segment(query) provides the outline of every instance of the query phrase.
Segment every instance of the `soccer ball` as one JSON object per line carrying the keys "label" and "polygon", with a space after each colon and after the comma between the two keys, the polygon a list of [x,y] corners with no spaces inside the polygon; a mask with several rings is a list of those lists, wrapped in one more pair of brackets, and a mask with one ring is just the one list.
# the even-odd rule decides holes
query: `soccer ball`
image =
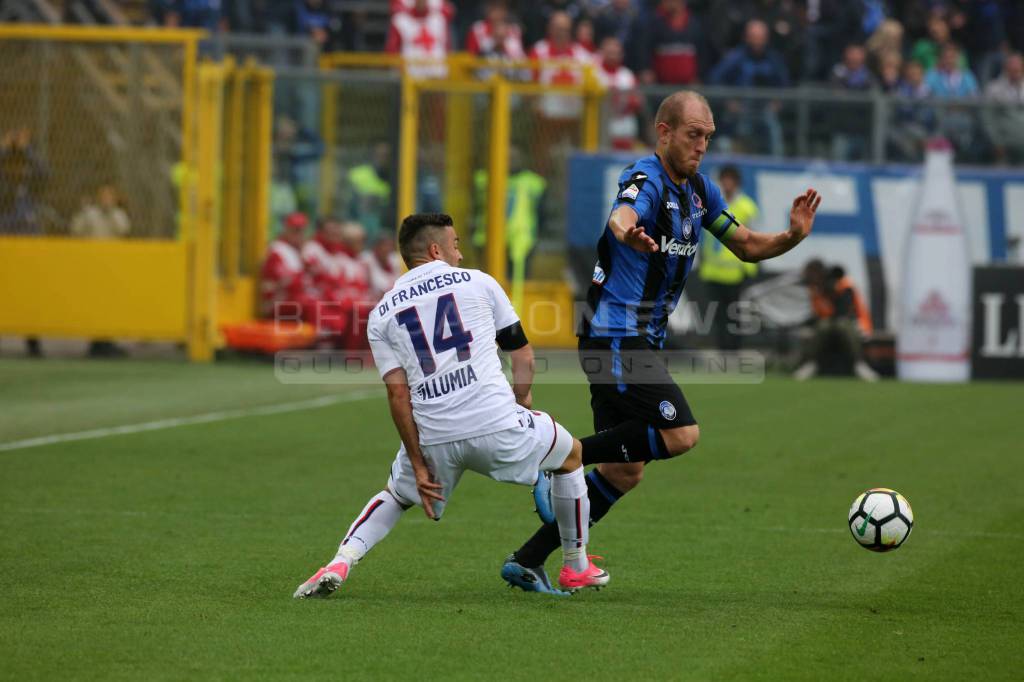
{"label": "soccer ball", "polygon": [[850,531],[854,538],[863,548],[878,552],[886,552],[900,547],[911,533],[913,526],[913,513],[907,500],[896,491],[886,488],[872,488],[857,497],[850,508],[848,519]]}

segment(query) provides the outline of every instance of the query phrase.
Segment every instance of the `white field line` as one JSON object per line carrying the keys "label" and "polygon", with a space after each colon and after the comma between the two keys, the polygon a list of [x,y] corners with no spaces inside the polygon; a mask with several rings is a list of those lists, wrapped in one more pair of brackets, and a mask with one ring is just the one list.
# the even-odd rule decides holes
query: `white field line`
{"label": "white field line", "polygon": [[272,415],[318,408],[338,404],[358,401],[379,395],[380,391],[362,391],[348,394],[324,396],[317,398],[264,406],[217,411],[185,417],[163,419],[154,421],[32,438],[0,443],[0,452],[36,447],[60,443],[102,438],[113,436],[131,434],[199,424],[203,424],[248,417]]}
{"label": "white field line", "polygon": [[[257,513],[216,512],[189,510],[138,510],[82,509],[15,507],[8,508],[0,507],[0,515],[68,515],[77,517],[88,516],[105,516],[135,518],[180,517],[196,518],[200,513],[203,518],[244,521],[262,521],[272,515]],[[796,534],[815,534],[846,535],[849,531],[843,527],[833,528],[808,527],[752,526],[734,527],[730,526],[703,526],[702,529],[717,532],[736,532],[745,531]],[[1024,541],[1024,533],[977,531],[957,531],[934,529],[915,531],[919,536],[925,534],[946,537],[981,538],[1019,542]],[[310,519],[310,514],[300,514],[284,515],[275,512],[272,517],[279,520],[285,518],[297,520]]]}

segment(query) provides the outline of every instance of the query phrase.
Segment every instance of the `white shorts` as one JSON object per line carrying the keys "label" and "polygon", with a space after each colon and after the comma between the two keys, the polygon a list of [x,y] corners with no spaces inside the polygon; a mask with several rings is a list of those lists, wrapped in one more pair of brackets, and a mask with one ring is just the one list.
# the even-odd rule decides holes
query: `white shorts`
{"label": "white shorts", "polygon": [[[548,471],[560,468],[572,449],[573,437],[547,413],[519,408],[516,413],[520,423],[518,427],[457,441],[422,446],[422,452],[435,479],[442,487],[441,494],[447,501],[465,470],[474,471],[498,481],[528,485],[534,485],[539,471]],[[421,505],[412,465],[402,444],[392,466],[387,487],[400,503]],[[439,519],[446,504],[434,501],[434,514]]]}

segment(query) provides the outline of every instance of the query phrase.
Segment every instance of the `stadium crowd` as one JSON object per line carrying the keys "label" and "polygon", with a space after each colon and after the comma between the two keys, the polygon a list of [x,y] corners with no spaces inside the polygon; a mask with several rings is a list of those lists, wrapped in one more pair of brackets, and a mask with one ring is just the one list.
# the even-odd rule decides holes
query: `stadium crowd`
{"label": "stadium crowd", "polygon": [[[936,133],[950,137],[963,161],[1013,163],[1024,160],[1024,82],[1020,52],[1024,47],[1024,4],[1016,0],[661,0],[485,0],[454,2],[443,0],[389,0],[390,24],[385,38],[363,30],[368,4],[337,0],[151,0],[151,18],[156,24],[202,26],[213,31],[263,32],[310,37],[325,51],[382,50],[414,59],[439,58],[458,50],[489,59],[557,58],[598,65],[597,74],[610,92],[611,117],[607,136],[614,147],[627,148],[646,141],[637,119],[645,104],[637,85],[700,85],[754,88],[814,84],[851,92],[881,92],[898,96],[886,139],[887,158],[914,162],[921,158],[923,140]],[[719,120],[719,149],[777,155],[785,153],[782,130],[788,122],[778,100],[729,101]],[[832,139],[831,156],[836,159],[867,159],[867,109],[851,106],[817,107],[827,121],[847,130]],[[580,72],[562,67],[515,72],[543,83],[570,83],[581,78]],[[973,97],[999,105],[983,110],[940,102]],[[444,75],[444,69],[422,68],[423,75]]]}

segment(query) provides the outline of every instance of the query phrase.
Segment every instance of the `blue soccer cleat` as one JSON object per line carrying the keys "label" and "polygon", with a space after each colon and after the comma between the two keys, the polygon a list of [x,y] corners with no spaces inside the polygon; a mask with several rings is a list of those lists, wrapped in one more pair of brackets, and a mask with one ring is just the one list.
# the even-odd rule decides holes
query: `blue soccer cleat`
{"label": "blue soccer cleat", "polygon": [[544,523],[553,523],[556,521],[551,490],[552,486],[552,475],[548,472],[539,471],[538,475],[532,491],[535,503],[535,509],[538,515]]}
{"label": "blue soccer cleat", "polygon": [[561,596],[570,596],[570,593],[553,587],[543,567],[531,568],[519,564],[515,559],[514,554],[509,554],[501,570],[501,576],[509,584],[510,588],[518,587],[527,592],[535,592]]}

